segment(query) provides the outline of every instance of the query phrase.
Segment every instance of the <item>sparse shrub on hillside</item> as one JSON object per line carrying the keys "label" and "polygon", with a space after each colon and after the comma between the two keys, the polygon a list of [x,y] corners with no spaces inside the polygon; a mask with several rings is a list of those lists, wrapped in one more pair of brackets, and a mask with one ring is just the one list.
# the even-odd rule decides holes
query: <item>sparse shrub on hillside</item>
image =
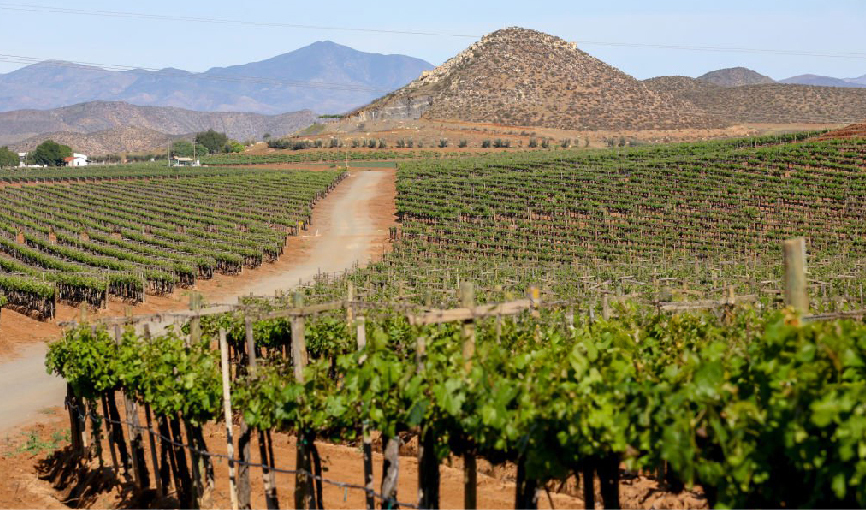
{"label": "sparse shrub on hillside", "polygon": [[584,142],[584,148],[588,148],[590,145],[590,141],[589,137],[587,137]]}
{"label": "sparse shrub on hillside", "polygon": [[624,136],[620,136],[618,144],[619,147],[625,147],[627,146],[627,142],[625,137]]}
{"label": "sparse shrub on hillside", "polygon": [[494,148],[502,148],[503,146],[503,142],[501,139],[497,138],[494,142]]}
{"label": "sparse shrub on hillside", "polygon": [[417,143],[417,147],[420,148],[424,148],[424,144],[423,140],[419,140]]}
{"label": "sparse shrub on hillside", "polygon": [[387,142],[383,139],[379,139],[378,142],[378,148],[382,149],[387,148]]}
{"label": "sparse shrub on hillside", "polygon": [[406,141],[406,147],[409,148],[413,148],[414,146],[414,141],[410,139]]}
{"label": "sparse shrub on hillside", "polygon": [[359,140],[355,139],[353,139],[351,143],[351,147],[354,148],[358,148],[360,147],[360,143]]}
{"label": "sparse shrub on hillside", "polygon": [[531,138],[529,141],[529,148],[537,148],[538,146],[538,142],[536,138]]}
{"label": "sparse shrub on hillside", "polygon": [[401,138],[396,141],[396,148],[405,148],[406,146],[406,142],[405,140]]}
{"label": "sparse shrub on hillside", "polygon": [[367,141],[367,147],[372,149],[376,148],[377,144],[377,142],[375,139],[371,139]]}
{"label": "sparse shrub on hillside", "polygon": [[572,146],[572,141],[570,138],[566,138],[566,139],[561,140],[560,145],[561,148],[566,149]]}
{"label": "sparse shrub on hillside", "polygon": [[545,137],[545,138],[542,139],[541,147],[545,149],[549,148],[550,147],[550,143],[549,139]]}
{"label": "sparse shrub on hillside", "polygon": [[446,148],[448,147],[448,143],[447,139],[443,138],[444,139],[440,139],[439,144],[439,148]]}
{"label": "sparse shrub on hillside", "polygon": [[491,141],[489,140],[483,140],[482,143],[482,148],[490,148],[491,146]]}
{"label": "sparse shrub on hillside", "polygon": [[291,141],[283,139],[271,140],[266,141],[269,148],[278,149],[287,149],[291,147]]}
{"label": "sparse shrub on hillside", "polygon": [[295,141],[292,145],[292,150],[301,150],[306,149],[309,147],[309,143],[305,141]]}
{"label": "sparse shrub on hillside", "polygon": [[323,141],[320,139],[316,139],[314,143],[316,149],[317,148],[322,148],[323,146]]}
{"label": "sparse shrub on hillside", "polygon": [[458,146],[460,148],[465,148],[469,145],[468,144],[467,140],[463,139],[459,141]]}
{"label": "sparse shrub on hillside", "polygon": [[331,138],[329,141],[329,147],[332,148],[337,148],[341,146],[339,139],[335,138]]}

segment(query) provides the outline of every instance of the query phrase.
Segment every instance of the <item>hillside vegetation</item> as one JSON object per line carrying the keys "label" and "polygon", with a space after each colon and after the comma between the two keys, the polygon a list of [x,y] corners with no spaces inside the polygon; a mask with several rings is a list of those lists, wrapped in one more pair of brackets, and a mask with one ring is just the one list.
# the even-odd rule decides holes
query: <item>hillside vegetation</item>
{"label": "hillside vegetation", "polygon": [[800,123],[825,124],[842,124],[866,120],[866,89],[825,87],[777,83],[723,87],[698,79],[680,76],[653,78],[645,81],[648,87],[660,93],[666,93],[693,104],[714,117],[727,123],[796,124]]}

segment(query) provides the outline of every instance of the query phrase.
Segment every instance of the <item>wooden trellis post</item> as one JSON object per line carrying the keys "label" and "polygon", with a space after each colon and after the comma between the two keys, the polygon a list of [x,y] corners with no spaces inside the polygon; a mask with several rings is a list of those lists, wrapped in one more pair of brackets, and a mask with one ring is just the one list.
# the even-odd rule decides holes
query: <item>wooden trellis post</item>
{"label": "wooden trellis post", "polygon": [[[374,490],[374,481],[372,455],[372,441],[370,431],[368,427],[364,425],[363,432],[363,444],[364,484],[366,489],[365,496],[365,501],[367,510],[373,510],[375,507],[375,499],[371,492]],[[358,350],[363,351],[366,345],[366,338],[365,319],[364,315],[359,314],[356,319],[356,326]],[[360,362],[364,362],[363,355]]]}
{"label": "wooden trellis post", "polygon": [[[308,436],[306,430],[299,430],[296,445],[296,469],[294,493],[294,503],[296,509],[310,508],[310,504],[312,495],[308,492],[308,476],[303,471],[307,461],[307,450],[306,443]],[[295,381],[300,384],[305,382],[304,372],[307,362],[307,354],[305,340],[305,317],[299,314],[292,317],[291,321],[292,363]],[[303,296],[300,292],[296,292],[293,297],[293,304],[296,309],[303,308]]]}
{"label": "wooden trellis post", "polygon": [[805,270],[805,260],[806,254],[805,239],[801,237],[784,241],[785,296],[785,303],[803,315],[808,314],[809,302],[807,294]]}
{"label": "wooden trellis post", "polygon": [[[439,462],[435,452],[436,440],[433,430],[429,430],[422,425],[419,439],[417,456],[418,462],[418,508],[433,509],[439,508],[440,502],[440,477]],[[424,370],[426,351],[426,339],[423,335],[416,338],[416,351],[417,371],[420,375]]]}
{"label": "wooden trellis post", "polygon": [[[477,461],[474,451],[464,453],[464,509],[477,509]],[[462,326],[464,369],[467,376],[471,373],[476,344],[476,331],[474,317],[464,321]],[[474,285],[470,282],[464,282],[460,287],[460,298],[462,307],[471,309],[475,307],[475,292]]]}
{"label": "wooden trellis post", "polygon": [[228,464],[229,478],[229,487],[232,510],[238,510],[238,497],[236,487],[235,471],[233,458],[234,458],[233,430],[231,398],[229,374],[227,335],[225,329],[221,328],[219,334],[221,361],[222,385],[224,409],[224,416],[226,424],[226,441],[227,455],[229,458]]}

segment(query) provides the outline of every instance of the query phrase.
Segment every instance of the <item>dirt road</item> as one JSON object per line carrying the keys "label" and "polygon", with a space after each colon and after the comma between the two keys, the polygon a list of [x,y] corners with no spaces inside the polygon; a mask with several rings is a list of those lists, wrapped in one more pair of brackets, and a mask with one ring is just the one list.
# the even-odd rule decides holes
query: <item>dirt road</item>
{"label": "dirt road", "polygon": [[44,365],[44,357],[47,350],[45,344],[33,344],[22,350],[18,359],[0,364],[0,387],[6,397],[0,404],[0,435],[20,425],[37,420],[41,411],[62,405],[66,391],[66,384],[60,379],[47,375]]}
{"label": "dirt road", "polygon": [[[198,286],[207,301],[214,303],[233,303],[243,295],[273,295],[276,290],[289,290],[300,282],[310,280],[319,272],[336,272],[351,268],[356,262],[363,265],[382,252],[388,238],[388,228],[394,221],[394,170],[355,171],[315,207],[311,229],[304,233],[306,237],[291,239],[287,251],[279,261],[236,277],[217,277]],[[16,358],[0,362],[0,388],[6,396],[0,400],[0,435],[16,426],[33,421],[41,409],[62,405],[65,394],[65,385],[61,380],[46,374],[43,363],[45,350],[44,342],[35,342],[16,349]],[[135,314],[182,310],[185,297],[179,293],[169,299],[148,298],[150,303],[132,309]],[[5,311],[0,336],[5,331],[25,331],[32,321]],[[102,316],[123,316],[122,308],[110,308]],[[155,335],[168,324],[152,324]],[[75,311],[65,313],[73,319]]]}

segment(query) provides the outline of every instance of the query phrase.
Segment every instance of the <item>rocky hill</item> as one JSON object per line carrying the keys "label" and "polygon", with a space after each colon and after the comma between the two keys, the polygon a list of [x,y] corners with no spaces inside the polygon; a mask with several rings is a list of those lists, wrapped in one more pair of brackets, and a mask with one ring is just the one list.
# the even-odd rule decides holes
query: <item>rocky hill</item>
{"label": "rocky hill", "polygon": [[721,127],[718,119],[705,115],[687,101],[656,90],[578,49],[577,45],[554,36],[528,29],[510,28],[493,32],[434,70],[426,73],[405,87],[350,114],[355,121],[388,118],[419,118],[435,120],[454,120],[515,126],[535,126],[551,128],[587,130],[620,129],[624,130],[700,128]]}
{"label": "rocky hill", "polygon": [[712,71],[697,78],[697,80],[724,87],[735,87],[771,83],[775,82],[772,78],[760,74],[760,73],[744,67],[736,67]]}
{"label": "rocky hill", "polygon": [[9,147],[15,152],[29,152],[46,140],[52,140],[71,147],[77,152],[84,153],[92,156],[123,153],[164,152],[170,142],[183,138],[191,139],[192,135],[169,135],[151,129],[136,127],[120,127],[91,133],[83,133],[66,131],[41,134],[13,144]]}
{"label": "rocky hill", "polygon": [[776,83],[727,87],[716,85],[702,80],[681,76],[652,78],[643,82],[651,89],[661,94],[668,94],[695,105],[720,121],[737,124],[757,123],[776,124],[840,124],[857,122],[866,117],[866,88],[852,88],[819,87]]}
{"label": "rocky hill", "polygon": [[[166,135],[181,135],[211,129],[224,132],[231,138],[243,141],[250,139],[261,139],[264,134],[270,134],[275,137],[285,135],[310,125],[317,121],[317,115],[310,111],[305,111],[275,115],[265,115],[252,113],[198,112],[172,107],[149,107],[135,106],[122,102],[95,101],[51,110],[24,110],[0,113],[0,145],[11,144],[42,135],[62,132],[84,134],[108,131],[118,128],[136,128],[160,132]],[[125,145],[109,150],[113,152],[131,150]],[[123,140],[128,140],[133,131],[126,131]]]}
{"label": "rocky hill", "polygon": [[323,113],[341,113],[367,103],[382,94],[399,88],[434,66],[422,60],[402,55],[385,55],[361,52],[332,42],[323,41],[256,63],[214,68],[202,73],[193,73],[179,69],[112,71],[96,67],[60,61],[48,61],[28,66],[0,76],[0,112],[24,109],[48,109],[96,100],[121,101],[147,106],[173,106],[196,110],[225,112],[244,111],[272,114],[309,109]]}

